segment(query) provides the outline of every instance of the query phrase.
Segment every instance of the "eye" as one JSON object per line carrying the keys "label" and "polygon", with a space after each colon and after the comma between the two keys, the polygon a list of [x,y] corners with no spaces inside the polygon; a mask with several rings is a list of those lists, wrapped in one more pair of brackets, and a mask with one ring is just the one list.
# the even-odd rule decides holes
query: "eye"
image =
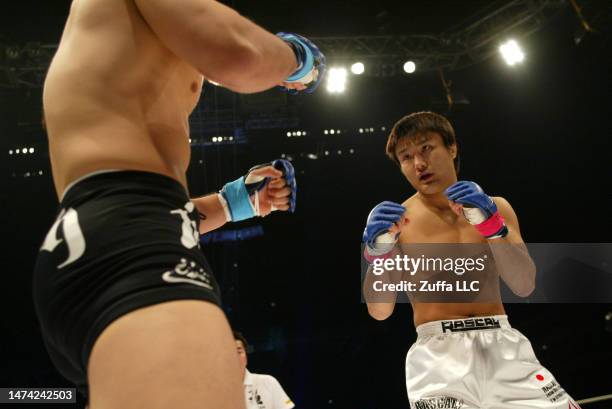
{"label": "eye", "polygon": [[410,154],[404,154],[403,156],[403,160],[410,160],[412,158]]}
{"label": "eye", "polygon": [[424,145],[422,148],[423,153],[424,152],[429,151],[433,148],[432,147],[431,145]]}

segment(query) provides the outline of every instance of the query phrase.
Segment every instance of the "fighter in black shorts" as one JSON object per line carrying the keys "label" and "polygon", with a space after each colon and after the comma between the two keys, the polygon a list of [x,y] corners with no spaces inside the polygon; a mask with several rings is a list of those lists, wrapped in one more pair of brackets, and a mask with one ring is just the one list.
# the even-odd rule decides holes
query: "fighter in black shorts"
{"label": "fighter in black shorts", "polygon": [[34,280],[35,303],[48,350],[59,371],[87,392],[89,409],[190,408],[244,409],[242,378],[230,327],[219,304],[219,289],[198,246],[200,233],[212,230],[227,222],[269,213],[272,209],[289,210],[295,193],[291,166],[282,160],[250,171],[246,177],[226,185],[220,193],[190,200],[185,176],[190,160],[188,117],[198,102],[205,78],[239,93],[259,92],[280,85],[294,92],[313,91],[323,78],[325,59],[314,44],[298,34],[272,34],[215,0],[73,0],[62,38],[44,81],[43,102],[54,185],[61,201],[58,217],[44,240],[37,262]]}
{"label": "fighter in black shorts", "polygon": [[[220,305],[220,292],[210,267],[199,246],[199,231],[200,215],[180,184],[166,176],[140,171],[102,171],[91,174],[69,186],[62,199],[59,213],[41,248],[35,269],[34,286],[35,303],[50,356],[62,374],[75,383],[85,395],[87,390],[86,368],[91,348],[103,329],[118,317],[141,307],[167,301],[183,299],[200,299]],[[268,213],[273,205],[294,210],[296,187],[293,168],[289,161],[278,160],[272,165],[253,168],[246,177],[227,184],[218,196],[228,222],[263,215],[260,208],[268,206]]]}

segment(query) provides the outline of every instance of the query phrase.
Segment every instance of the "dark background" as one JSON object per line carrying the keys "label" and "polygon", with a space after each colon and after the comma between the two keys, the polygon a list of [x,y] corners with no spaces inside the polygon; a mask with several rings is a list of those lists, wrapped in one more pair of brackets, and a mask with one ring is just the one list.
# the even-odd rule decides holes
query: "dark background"
{"label": "dark background", "polygon": [[[569,3],[532,35],[520,42],[527,53],[524,65],[508,68],[498,56],[468,68],[445,73],[463,102],[449,111],[437,72],[426,72],[388,77],[350,76],[346,94],[330,96],[323,88],[315,95],[289,97],[274,90],[245,98],[208,84],[192,122],[194,143],[189,178],[193,196],[211,192],[244,173],[251,165],[289,154],[298,173],[299,197],[296,214],[280,214],[223,228],[227,231],[251,227],[263,228],[263,237],[203,246],[223,288],[224,306],[232,324],[244,333],[253,346],[249,367],[253,372],[274,374],[300,408],[392,409],[408,407],[404,375],[405,354],[415,338],[409,305],[398,305],[393,316],[382,323],[370,318],[359,296],[359,242],[369,209],[382,200],[402,201],[414,192],[383,152],[388,131],[400,116],[426,108],[449,115],[458,136],[462,164],[461,178],[478,182],[489,194],[507,197],[518,215],[526,242],[591,243],[610,242],[610,66],[610,21],[599,18],[596,33],[588,34],[576,45],[579,22]],[[0,204],[4,250],[0,253],[2,300],[0,323],[0,387],[68,386],[51,364],[43,347],[31,299],[31,273],[37,250],[55,216],[57,201],[51,181],[45,134],[41,124],[41,88],[0,88]],[[460,24],[490,1],[360,1],[310,1],[304,10],[290,1],[229,1],[230,5],[271,31],[294,31],[313,36],[438,33]],[[575,399],[612,393],[612,323],[604,318],[612,306],[604,304],[507,304],[510,323],[529,337],[539,359]],[[12,43],[57,44],[67,13],[69,1],[24,2],[2,4],[0,40]],[[212,135],[232,134],[226,124],[234,122],[241,143],[207,144]],[[254,123],[266,117],[280,118],[281,126],[256,129],[244,125],[247,117]],[[599,15],[610,3],[581,1],[586,17]],[[34,146],[35,154],[9,155],[9,150]],[[306,137],[287,138],[287,131],[308,130]],[[581,280],[581,270],[568,271],[567,280]],[[323,129],[341,129],[341,135],[325,135]],[[375,128],[373,133],[358,133],[360,127]],[[599,403],[584,408],[606,408],[611,404]]]}

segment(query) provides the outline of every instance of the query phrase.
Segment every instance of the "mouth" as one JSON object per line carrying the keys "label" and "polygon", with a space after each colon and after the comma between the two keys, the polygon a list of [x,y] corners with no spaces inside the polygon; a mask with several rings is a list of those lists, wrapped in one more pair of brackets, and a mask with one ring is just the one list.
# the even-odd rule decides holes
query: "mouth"
{"label": "mouth", "polygon": [[433,173],[427,172],[425,172],[419,176],[419,181],[422,182],[426,182],[424,183],[431,181],[433,177]]}

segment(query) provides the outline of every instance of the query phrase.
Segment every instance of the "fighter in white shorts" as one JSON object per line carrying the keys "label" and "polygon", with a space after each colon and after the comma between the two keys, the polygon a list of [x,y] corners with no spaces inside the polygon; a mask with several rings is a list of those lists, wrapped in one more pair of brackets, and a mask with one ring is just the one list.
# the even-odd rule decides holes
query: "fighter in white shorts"
{"label": "fighter in white shorts", "polygon": [[[475,182],[457,181],[458,165],[457,147],[454,130],[446,118],[431,112],[418,112],[405,117],[396,123],[388,139],[386,150],[389,157],[397,164],[416,192],[401,204],[386,201],[379,204],[370,212],[364,234],[365,256],[369,263],[376,265],[377,260],[393,257],[397,249],[428,243],[471,243],[482,246],[493,256],[501,277],[516,295],[526,297],[533,291],[535,284],[535,266],[522,239],[516,214],[507,200],[501,197],[489,197]],[[557,382],[551,373],[539,363],[529,342],[520,332],[510,326],[499,293],[498,277],[487,284],[489,293],[497,297],[480,302],[419,302],[411,298],[418,338],[406,356],[406,378],[408,395],[412,409],[447,408],[517,409],[522,408],[573,409],[579,407]],[[378,320],[384,320],[392,314],[396,299],[373,299],[366,296],[369,315]],[[377,279],[369,268],[364,284],[364,294]]]}

